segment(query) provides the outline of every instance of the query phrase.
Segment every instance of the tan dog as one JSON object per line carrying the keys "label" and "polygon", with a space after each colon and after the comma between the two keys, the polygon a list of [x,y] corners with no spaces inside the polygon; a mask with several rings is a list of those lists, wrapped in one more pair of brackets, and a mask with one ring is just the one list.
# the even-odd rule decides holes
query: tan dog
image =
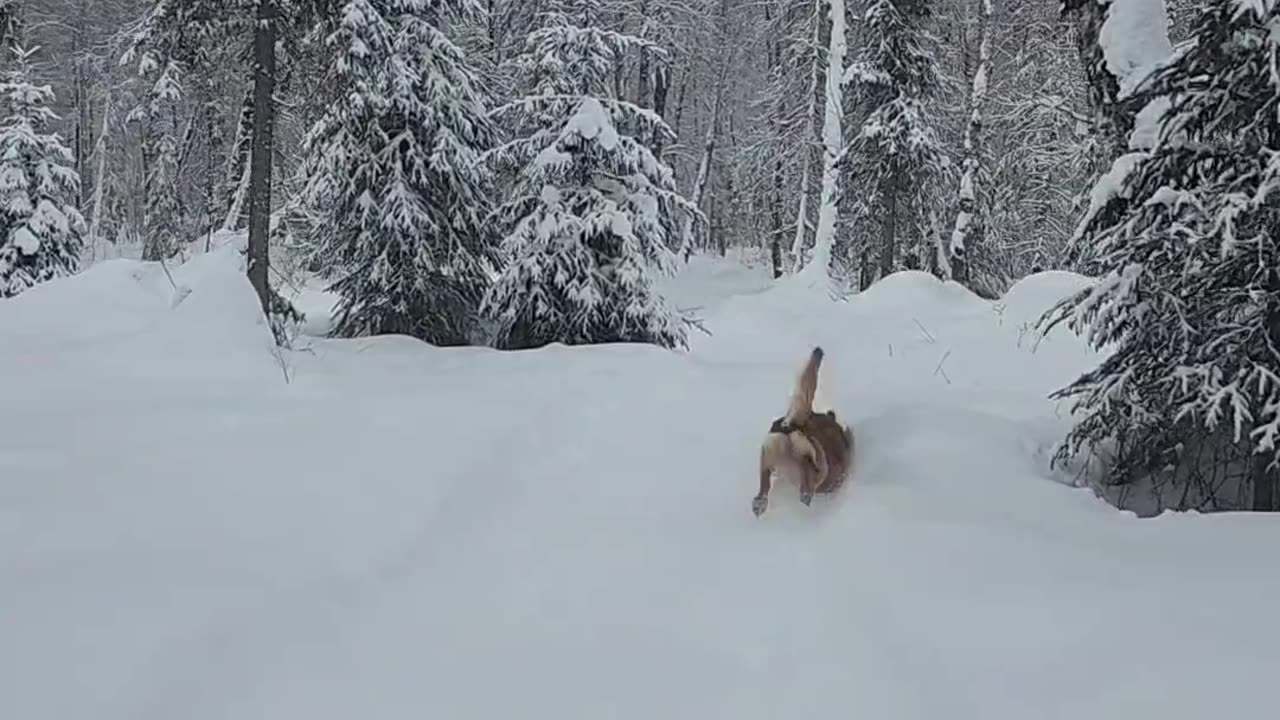
{"label": "tan dog", "polygon": [[817,386],[818,372],[824,353],[820,347],[815,347],[797,382],[797,386],[786,415],[773,422],[760,448],[759,491],[753,500],[752,509],[756,516],[762,515],[767,507],[772,475],[776,472],[799,477],[800,499],[807,507],[811,502],[814,493],[831,493],[843,485],[852,464],[854,441],[851,429],[838,422],[834,410],[815,414],[812,406]]}

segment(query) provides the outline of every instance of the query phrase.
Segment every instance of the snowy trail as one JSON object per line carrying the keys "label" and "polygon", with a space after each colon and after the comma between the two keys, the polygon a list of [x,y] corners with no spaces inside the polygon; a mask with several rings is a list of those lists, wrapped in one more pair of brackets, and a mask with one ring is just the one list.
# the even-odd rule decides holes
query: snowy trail
{"label": "snowy trail", "polygon": [[[1257,572],[1280,533],[1274,518],[1191,515],[1138,521],[1047,475],[1046,454],[1066,426],[1044,394],[1090,360],[1073,338],[1052,337],[1033,353],[1021,344],[1023,323],[1077,280],[1049,275],[1015,289],[996,307],[908,272],[847,303],[831,303],[788,285],[763,292],[716,265],[717,282],[734,293],[707,303],[713,336],[698,338],[688,356],[639,347],[549,348],[533,352],[435,351],[405,339],[317,343],[290,357],[291,381],[284,383],[235,271],[219,274],[215,256],[174,273],[195,291],[173,310],[157,278],[113,265],[0,312],[0,368],[42,357],[0,425],[0,711],[26,719],[486,718],[825,717],[989,719],[1261,716],[1268,679],[1280,670],[1280,620],[1267,611],[1280,577]],[[819,396],[855,426],[858,455],[846,491],[803,509],[790,486],[779,485],[763,519],[750,515],[759,434],[784,405],[800,361],[814,342],[828,349]],[[86,298],[108,289],[116,300],[84,335],[74,332]]]}

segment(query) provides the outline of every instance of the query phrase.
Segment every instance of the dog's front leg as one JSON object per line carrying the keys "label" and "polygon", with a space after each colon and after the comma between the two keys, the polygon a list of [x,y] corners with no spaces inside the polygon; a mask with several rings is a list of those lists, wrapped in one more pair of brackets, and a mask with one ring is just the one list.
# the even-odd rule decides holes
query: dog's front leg
{"label": "dog's front leg", "polygon": [[770,441],[771,438],[767,438],[761,449],[759,464],[759,490],[752,502],[752,510],[755,516],[760,517],[767,508],[769,495],[771,488],[771,477],[775,463],[773,456],[774,452],[773,445]]}

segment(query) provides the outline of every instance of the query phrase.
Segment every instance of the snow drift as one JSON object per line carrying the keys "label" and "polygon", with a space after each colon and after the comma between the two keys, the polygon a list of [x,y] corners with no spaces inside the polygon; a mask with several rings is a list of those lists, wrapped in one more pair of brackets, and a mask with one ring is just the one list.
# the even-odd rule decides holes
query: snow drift
{"label": "snow drift", "polygon": [[[1045,395],[1095,360],[1077,338],[1060,332],[1034,345],[1026,323],[1084,280],[1060,273],[1029,277],[993,304],[920,273],[902,273],[843,303],[793,285],[764,290],[749,275],[732,282],[722,264],[692,266],[677,282],[704,307],[709,335],[695,334],[687,355],[644,346],[554,347],[516,353],[431,347],[403,338],[307,341],[277,358],[231,244],[176,268],[113,260],[0,305],[0,377],[7,377],[0,423],[0,696],[8,716],[30,720],[81,718],[593,718],[714,717],[1017,718],[1262,717],[1280,661],[1280,624],[1271,609],[1280,577],[1266,570],[1280,527],[1273,517],[1176,515],[1143,521],[1111,509],[1045,466],[1068,421]],[[847,490],[804,509],[784,484],[760,520],[750,514],[759,435],[782,409],[810,345],[828,349],[820,393],[854,426],[859,450]]]}

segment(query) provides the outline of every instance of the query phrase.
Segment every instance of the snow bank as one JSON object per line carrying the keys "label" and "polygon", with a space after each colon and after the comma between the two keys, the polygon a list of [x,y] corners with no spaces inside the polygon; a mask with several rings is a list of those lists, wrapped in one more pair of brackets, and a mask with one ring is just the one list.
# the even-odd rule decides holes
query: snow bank
{"label": "snow bank", "polygon": [[[686,355],[633,344],[501,353],[480,348],[438,349],[403,338],[314,341],[308,351],[288,354],[289,383],[269,357],[233,252],[173,269],[182,299],[148,265],[111,264],[48,286],[0,313],[0,377],[8,377],[0,420],[0,694],[10,715],[26,719],[269,718],[722,717],[1023,718],[1262,717],[1280,661],[1272,603],[1280,577],[1260,571],[1280,535],[1278,518],[1178,516],[1139,521],[1048,474],[1045,455],[1066,428],[1046,394],[1095,359],[1070,335],[1030,348],[1002,312],[1027,314],[1085,280],[1051,272],[1025,280],[992,304],[913,274],[890,277],[873,291],[839,302],[785,284],[766,290],[720,266],[710,275],[745,294],[709,300],[708,328]],[[845,493],[801,507],[794,488],[778,487],[764,518],[750,513],[759,435],[785,407],[798,367],[815,341],[827,348],[820,391],[854,427],[858,445],[853,478]],[[39,345],[39,363],[11,351],[16,338]],[[1099,681],[1080,692],[1080,669]]]}
{"label": "snow bank", "polygon": [[877,312],[889,313],[895,309],[907,309],[938,305],[953,309],[966,308],[971,309],[987,307],[987,303],[958,283],[941,280],[930,273],[921,271],[900,271],[883,278],[857,296],[858,307],[864,310],[873,309]]}
{"label": "snow bank", "polygon": [[94,383],[118,374],[145,377],[176,373],[179,377],[208,371],[208,366],[221,366],[223,371],[234,371],[237,378],[282,378],[271,333],[261,313],[257,297],[245,276],[244,234],[180,264],[166,264],[120,259],[105,261],[63,281],[45,283],[0,306],[0,363],[15,363],[18,371],[38,379]]}
{"label": "snow bank", "polygon": [[657,289],[675,307],[683,309],[694,309],[700,313],[711,310],[730,297],[762,292],[772,285],[771,269],[766,265],[749,268],[737,261],[716,256],[715,255],[691,255],[687,264],[680,263],[680,271],[673,276],[661,276],[656,283]]}

